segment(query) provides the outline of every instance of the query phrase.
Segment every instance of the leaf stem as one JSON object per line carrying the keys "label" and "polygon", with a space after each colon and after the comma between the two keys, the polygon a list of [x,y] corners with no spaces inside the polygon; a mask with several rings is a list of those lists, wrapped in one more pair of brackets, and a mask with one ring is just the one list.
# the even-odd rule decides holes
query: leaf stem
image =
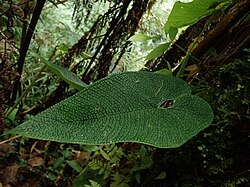
{"label": "leaf stem", "polygon": [[191,50],[188,50],[186,55],[183,60],[182,60],[180,64],[181,64],[180,70],[178,72],[176,76],[179,77],[182,75],[183,75],[184,70],[186,66],[190,56],[196,45],[198,41],[201,37],[207,27],[211,22],[213,17],[213,14],[203,28],[201,32],[200,32],[198,36],[193,43],[190,49]]}

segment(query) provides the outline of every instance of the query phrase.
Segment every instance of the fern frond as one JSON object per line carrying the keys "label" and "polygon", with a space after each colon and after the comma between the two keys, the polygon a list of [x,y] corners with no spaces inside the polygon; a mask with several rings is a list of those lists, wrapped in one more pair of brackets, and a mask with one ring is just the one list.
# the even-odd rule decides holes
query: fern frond
{"label": "fern frond", "polygon": [[88,165],[89,165],[89,167],[93,170],[100,170],[103,166],[104,164],[100,161],[96,159],[95,159],[91,161],[90,161]]}
{"label": "fern frond", "polygon": [[84,185],[84,187],[101,187],[101,185],[95,181],[91,180],[89,180],[90,184],[91,185]]}
{"label": "fern frond", "polygon": [[118,148],[115,144],[109,144],[111,145],[106,145],[104,149],[100,148],[100,152],[103,157],[111,163],[116,165],[119,166],[119,163],[121,158],[124,154],[121,147]]}
{"label": "fern frond", "polygon": [[130,181],[128,177],[125,176],[120,174],[117,172],[116,173],[112,175],[113,182],[111,183],[110,187],[129,187],[128,182]]}
{"label": "fern frond", "polygon": [[112,171],[112,167],[111,167],[110,163],[103,163],[102,161],[95,159],[91,161],[90,161],[88,165],[89,165],[90,169],[95,170],[99,170],[98,173],[99,174],[101,175],[102,174],[104,175],[104,179],[108,178]]}

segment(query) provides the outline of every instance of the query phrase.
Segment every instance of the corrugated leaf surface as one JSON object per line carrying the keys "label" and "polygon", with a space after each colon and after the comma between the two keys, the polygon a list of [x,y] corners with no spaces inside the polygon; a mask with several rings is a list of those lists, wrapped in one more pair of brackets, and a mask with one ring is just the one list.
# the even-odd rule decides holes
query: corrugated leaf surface
{"label": "corrugated leaf surface", "polygon": [[36,116],[31,120],[24,123],[10,132],[32,138],[62,142],[85,144],[107,144],[115,142],[138,142],[164,148],[175,147],[179,146],[186,142],[200,131],[211,124],[213,117],[213,113],[209,105],[202,99],[197,96],[191,95],[191,91],[187,83],[180,79],[172,76],[161,75],[147,72],[128,72],[110,76],[101,80],[96,82],[77,94],[55,105]]}

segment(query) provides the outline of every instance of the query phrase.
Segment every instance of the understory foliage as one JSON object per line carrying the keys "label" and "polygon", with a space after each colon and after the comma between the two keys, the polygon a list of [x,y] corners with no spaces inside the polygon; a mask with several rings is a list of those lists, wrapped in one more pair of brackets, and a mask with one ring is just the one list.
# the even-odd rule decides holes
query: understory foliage
{"label": "understory foliage", "polygon": [[[153,167],[145,171],[146,176],[149,177],[146,185],[151,186],[157,185],[162,186],[168,185],[193,186],[244,186],[249,185],[250,174],[249,171],[249,161],[248,153],[250,149],[249,142],[249,102],[250,90],[248,82],[250,73],[249,50],[247,50],[242,53],[242,60],[236,60],[224,65],[210,73],[213,75],[211,82],[200,81],[194,84],[194,92],[204,97],[210,102],[216,116],[213,124],[191,141],[179,148],[170,150],[157,150],[154,155],[154,163]],[[153,181],[156,176],[156,172],[166,171],[166,176],[163,180]]]}
{"label": "understory foliage", "polygon": [[[250,176],[249,142],[250,128],[250,86],[250,63],[249,12],[250,0],[235,1],[210,1],[193,0],[195,9],[189,4],[178,2],[169,17],[174,22],[163,22],[156,7],[162,6],[167,1],[143,0],[92,0],[61,1],[8,0],[0,2],[0,133],[0,186],[72,186],[76,187],[113,186],[249,186]],[[202,98],[208,102],[213,110],[214,119],[211,125],[179,148],[163,149],[136,143],[121,143],[105,145],[84,145],[60,143],[31,139],[23,137],[16,139],[6,133],[51,106],[73,95],[84,87],[113,73],[126,71],[128,66],[136,68],[139,61],[145,64],[142,70],[161,74],[178,76],[189,84],[193,94]],[[74,24],[66,25],[66,19],[69,15],[60,20],[63,15],[55,9],[62,6],[71,10],[72,19],[67,19]],[[193,13],[183,16],[181,10],[186,8]],[[197,5],[202,5],[198,11]],[[194,16],[196,11],[200,16]],[[73,83],[79,82],[75,87]]]}

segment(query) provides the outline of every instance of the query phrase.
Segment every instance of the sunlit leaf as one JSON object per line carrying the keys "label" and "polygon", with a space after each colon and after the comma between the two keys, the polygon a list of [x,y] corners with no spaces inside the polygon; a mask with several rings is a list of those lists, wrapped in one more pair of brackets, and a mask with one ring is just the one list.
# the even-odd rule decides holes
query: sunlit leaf
{"label": "sunlit leaf", "polygon": [[175,3],[173,8],[166,23],[164,27],[165,32],[169,34],[169,29],[172,27],[176,27],[178,28],[186,26],[192,24],[196,22],[203,17],[208,15],[214,12],[214,8],[211,6],[215,3],[223,2],[226,0],[193,0],[192,2],[186,3],[178,1]]}
{"label": "sunlit leaf", "polygon": [[169,32],[168,32],[170,40],[173,41],[175,39],[178,32],[178,28],[176,27],[170,27],[169,30]]}
{"label": "sunlit leaf", "polygon": [[161,44],[155,48],[146,56],[146,60],[151,60],[156,58],[160,56],[169,48],[170,44],[171,43],[163,43],[165,44]]}
{"label": "sunlit leaf", "polygon": [[138,33],[129,38],[129,42],[130,41],[136,42],[134,41],[143,42],[144,42],[150,39],[152,39],[152,37],[146,35],[141,33]]}

